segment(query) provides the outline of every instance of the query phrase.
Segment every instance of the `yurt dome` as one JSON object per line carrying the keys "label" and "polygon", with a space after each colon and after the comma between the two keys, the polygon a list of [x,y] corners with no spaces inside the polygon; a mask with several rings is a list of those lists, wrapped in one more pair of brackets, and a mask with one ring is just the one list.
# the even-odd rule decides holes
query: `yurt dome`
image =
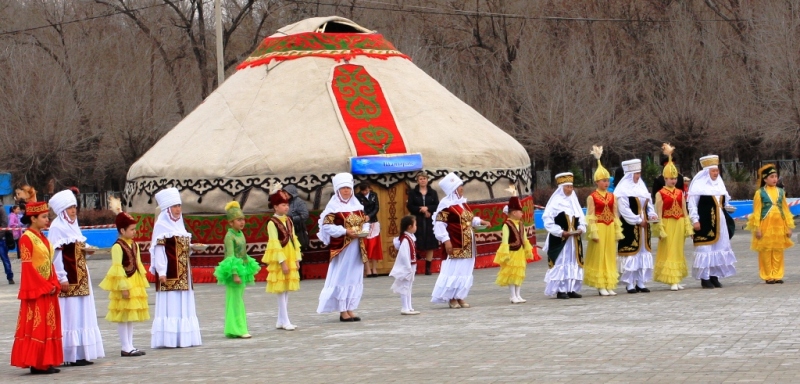
{"label": "yurt dome", "polygon": [[[330,180],[335,173],[350,171],[350,157],[367,155],[420,154],[424,168],[436,180],[453,170],[466,179],[466,195],[473,200],[508,196],[503,191],[511,183],[516,184],[522,195],[530,193],[530,160],[524,148],[514,139],[455,96],[423,71],[381,35],[344,18],[332,16],[307,19],[283,28],[265,39],[252,55],[202,103],[133,164],[128,173],[125,194],[128,211],[151,214],[155,206],[154,194],[163,188],[176,187],[181,190],[184,214],[221,213],[226,202],[232,199],[240,200],[246,213],[266,211],[269,187],[276,182],[296,185],[311,209],[323,208],[330,194]],[[386,188],[401,181],[413,181],[414,171],[362,176]]]}

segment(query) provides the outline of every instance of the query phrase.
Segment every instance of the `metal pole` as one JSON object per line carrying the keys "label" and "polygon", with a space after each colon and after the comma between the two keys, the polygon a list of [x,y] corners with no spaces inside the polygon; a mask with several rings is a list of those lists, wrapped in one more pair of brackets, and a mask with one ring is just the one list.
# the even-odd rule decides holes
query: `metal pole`
{"label": "metal pole", "polygon": [[222,15],[221,9],[220,0],[214,0],[215,8],[216,37],[217,66],[218,80],[218,87],[223,83],[225,79],[224,68],[223,37],[222,20],[221,14]]}

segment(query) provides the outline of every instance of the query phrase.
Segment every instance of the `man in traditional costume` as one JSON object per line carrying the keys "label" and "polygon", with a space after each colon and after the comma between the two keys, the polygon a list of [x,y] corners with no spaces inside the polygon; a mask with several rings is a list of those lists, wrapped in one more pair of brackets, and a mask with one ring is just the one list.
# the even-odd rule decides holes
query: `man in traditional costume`
{"label": "man in traditional costume", "polygon": [[587,197],[587,209],[586,218],[588,226],[587,238],[588,242],[586,258],[584,265],[584,283],[598,289],[599,295],[604,296],[616,296],[614,289],[618,285],[619,276],[616,259],[617,247],[617,241],[623,238],[617,205],[614,194],[608,191],[610,180],[610,173],[603,166],[600,160],[602,153],[602,146],[593,146],[591,153],[597,160],[598,166],[593,176],[597,189]]}
{"label": "man in traditional costume", "polygon": [[730,197],[718,170],[719,158],[715,155],[709,155],[700,158],[700,162],[703,168],[694,178],[691,182],[688,193],[688,208],[694,231],[693,241],[695,246],[695,256],[692,271],[693,278],[701,280],[701,286],[707,289],[722,288],[719,279],[735,275],[736,271],[735,267],[736,259],[731,247],[730,238],[732,234],[731,229],[735,228],[732,220],[725,210],[733,207],[729,205]]}
{"label": "man in traditional costume", "polygon": [[77,202],[72,191],[66,190],[54,194],[48,202],[56,215],[48,231],[48,240],[55,249],[54,265],[61,287],[59,297],[63,338],[64,360],[68,366],[84,366],[93,364],[92,360],[104,357],[102,338],[99,330],[91,280],[86,262],[86,238],[82,234],[77,221]]}
{"label": "man in traditional costume", "polygon": [[473,226],[487,226],[489,223],[474,215],[467,204],[467,200],[463,195],[463,182],[456,174],[451,172],[438,183],[444,192],[445,196],[440,202],[434,215],[434,234],[443,247],[444,253],[448,258],[441,263],[441,270],[436,282],[432,295],[431,303],[449,303],[450,308],[470,308],[469,304],[464,301],[473,283],[473,272],[476,254],[476,245]]}
{"label": "man in traditional costume", "polygon": [[363,239],[369,231],[368,217],[364,214],[363,207],[354,195],[353,175],[347,173],[339,173],[332,180],[335,193],[320,216],[318,237],[330,250],[330,261],[324,286],[319,298],[318,313],[339,312],[342,323],[362,320],[353,311],[358,308],[363,292],[363,268],[368,259]]}
{"label": "man in traditional costume", "polygon": [[196,316],[194,290],[193,292],[190,259],[191,250],[190,246],[191,234],[186,231],[181,210],[180,192],[175,188],[168,188],[158,192],[155,196],[161,211],[154,225],[150,249],[152,263],[149,271],[156,276],[156,308],[151,333],[151,348],[170,347],[168,348],[198,346],[202,344],[199,322]]}
{"label": "man in traditional costume", "polygon": [[23,219],[23,223],[30,226],[20,238],[21,268],[20,289],[18,295],[20,306],[14,342],[11,352],[11,365],[23,368],[30,368],[31,374],[51,374],[61,372],[55,366],[63,364],[63,356],[60,307],[58,297],[61,287],[55,269],[52,264],[54,256],[53,248],[41,231],[47,227],[49,209],[45,202],[29,202],[26,207],[26,215]]}
{"label": "man in traditional costume", "polygon": [[651,228],[647,221],[657,221],[657,216],[650,195],[644,182],[641,178],[641,162],[638,158],[621,162],[625,173],[622,179],[614,191],[621,219],[623,238],[618,243],[618,264],[621,274],[620,281],[627,283],[627,293],[650,292],[646,285],[652,278],[653,266],[653,258],[650,244]]}
{"label": "man in traditional costume", "polygon": [[103,289],[109,291],[109,306],[106,320],[117,324],[120,341],[122,357],[134,357],[147,354],[133,346],[133,323],[150,320],[147,290],[149,283],[146,278],[146,271],[141,262],[139,245],[133,240],[135,235],[137,222],[128,212],[121,212],[116,216],[115,223],[118,233],[118,238],[111,248],[111,265],[105,277],[99,286]]}
{"label": "man in traditional costume", "polygon": [[542,218],[548,234],[543,250],[547,253],[549,269],[546,273],[544,280],[546,284],[545,295],[550,296],[556,295],[558,299],[580,298],[583,296],[578,293],[581,289],[584,274],[583,267],[583,245],[580,237],[586,230],[586,220],[576,195],[573,191],[573,173],[558,173],[555,177],[558,187],[549,200],[545,208]]}
{"label": "man in traditional costume", "polygon": [[665,185],[655,191],[655,200],[656,212],[660,219],[659,223],[653,226],[658,228],[659,240],[654,272],[654,281],[669,284],[672,291],[683,290],[683,285],[678,284],[689,274],[684,253],[684,244],[687,237],[693,235],[693,230],[689,217],[683,190],[677,186],[677,181],[682,179],[671,157],[674,148],[666,143],[661,147],[669,159],[663,170],[662,175]]}

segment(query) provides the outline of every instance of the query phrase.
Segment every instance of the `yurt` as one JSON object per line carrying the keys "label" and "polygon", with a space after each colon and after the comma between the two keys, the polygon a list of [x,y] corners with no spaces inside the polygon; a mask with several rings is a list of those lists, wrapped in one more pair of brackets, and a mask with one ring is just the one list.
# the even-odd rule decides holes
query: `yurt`
{"label": "yurt", "polygon": [[415,185],[414,175],[422,168],[429,173],[437,190],[437,180],[453,170],[465,180],[465,193],[475,214],[492,222],[492,226],[477,233],[478,267],[490,266],[500,240],[500,230],[505,217],[502,211],[509,197],[508,186],[515,185],[523,201],[529,238],[534,241],[530,159],[520,144],[425,73],[381,35],[342,17],[317,17],[286,26],[265,39],[225,82],[131,166],[124,194],[126,210],[140,219],[138,239],[146,263],[156,204],[154,195],[163,188],[176,187],[181,191],[184,218],[195,243],[210,244],[206,251],[192,254],[195,281],[211,279],[211,269],[224,253],[222,243],[227,226],[223,208],[228,201],[238,200],[248,218],[245,232],[250,254],[260,260],[267,243],[268,191],[275,182],[296,186],[312,215],[306,223],[312,241],[309,249],[303,251],[303,273],[306,278],[319,278],[325,275],[330,254],[316,238],[318,216],[332,194],[331,178],[338,172],[353,172],[357,179],[370,181],[379,198],[384,257],[378,272],[388,273],[395,258],[391,240],[398,235],[399,220],[406,214],[407,191]]}

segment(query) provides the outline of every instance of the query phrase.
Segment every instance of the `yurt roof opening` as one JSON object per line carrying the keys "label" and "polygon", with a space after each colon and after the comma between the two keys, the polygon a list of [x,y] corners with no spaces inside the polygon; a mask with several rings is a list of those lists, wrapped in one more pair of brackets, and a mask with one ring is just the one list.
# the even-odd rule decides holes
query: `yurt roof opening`
{"label": "yurt roof opening", "polygon": [[[330,181],[337,172],[351,172],[351,158],[415,156],[422,161],[398,172],[356,175],[356,179],[370,179],[379,196],[393,200],[400,210],[386,220],[399,220],[405,212],[406,189],[421,166],[432,176],[433,184],[449,172],[457,172],[465,181],[465,194],[474,204],[508,197],[508,184],[516,184],[521,196],[530,196],[530,160],[522,145],[444,88],[379,34],[344,18],[334,16],[306,19],[283,28],[265,39],[225,82],[132,165],[128,173],[125,194],[127,210],[146,219],[155,211],[155,193],[170,186],[179,188],[185,217],[219,217],[224,222],[224,205],[232,199],[239,200],[246,215],[267,216],[267,196],[273,183],[294,184],[312,212],[322,210],[333,192]],[[254,252],[261,248],[258,233],[250,233],[247,241],[255,244]],[[217,239],[201,235],[189,228],[200,240],[213,245]],[[220,254],[220,248],[210,247],[209,254]],[[224,227],[210,231],[224,234]],[[393,196],[381,196],[393,189]]]}

